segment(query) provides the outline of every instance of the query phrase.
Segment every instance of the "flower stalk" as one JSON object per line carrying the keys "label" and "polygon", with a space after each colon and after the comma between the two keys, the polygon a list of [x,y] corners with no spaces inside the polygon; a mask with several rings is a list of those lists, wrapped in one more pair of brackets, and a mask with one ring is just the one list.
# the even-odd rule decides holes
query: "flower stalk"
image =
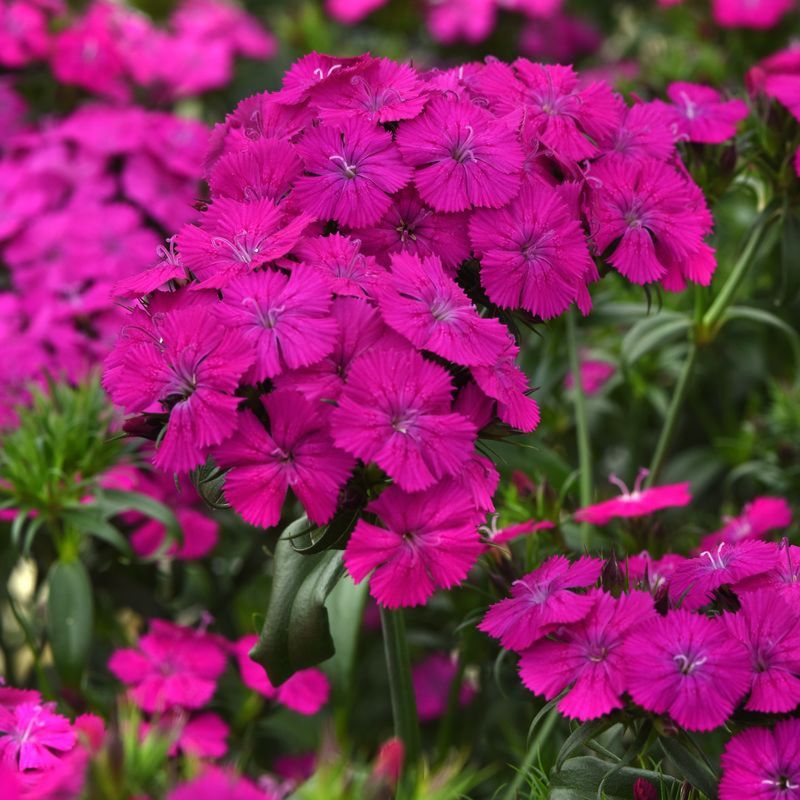
{"label": "flower stalk", "polygon": [[404,619],[402,610],[390,610],[380,605],[380,613],[392,708],[396,735],[402,740],[405,748],[404,768],[400,786],[401,790],[409,785],[409,780],[420,756],[420,737],[418,716],[412,681],[410,661]]}
{"label": "flower stalk", "polygon": [[[578,453],[579,459],[579,490],[581,507],[591,505],[593,482],[591,446],[589,432],[585,393],[583,387],[580,365],[574,309],[570,309],[566,314],[567,342],[570,369],[573,379],[573,398],[575,409],[575,415]],[[581,528],[581,544],[584,548],[588,546],[590,531],[589,523],[582,523]]]}

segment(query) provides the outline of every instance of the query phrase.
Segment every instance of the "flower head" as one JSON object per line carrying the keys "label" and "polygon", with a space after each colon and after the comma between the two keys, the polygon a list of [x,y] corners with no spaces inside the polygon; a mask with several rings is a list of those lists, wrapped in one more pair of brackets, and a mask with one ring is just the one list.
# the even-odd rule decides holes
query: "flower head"
{"label": "flower head", "polygon": [[474,426],[465,417],[452,412],[452,383],[449,375],[442,367],[425,359],[418,352],[410,349],[366,352],[351,364],[347,382],[331,417],[334,440],[339,447],[366,462],[375,461],[406,491],[425,489],[443,477],[457,473],[470,456],[476,432]]}
{"label": "flower head", "polygon": [[551,637],[538,640],[523,652],[520,662],[520,676],[526,687],[550,700],[569,687],[568,691],[558,703],[559,710],[567,716],[584,721],[596,718],[622,706],[621,696],[626,687],[622,645],[628,632],[656,618],[652,597],[645,592],[633,592],[616,598],[599,590],[593,590],[585,597],[593,602],[591,610],[582,620],[558,628]]}
{"label": "flower head", "polygon": [[646,709],[659,714],[668,713],[675,722],[688,730],[707,731],[722,725],[744,697],[750,686],[750,659],[745,646],[729,635],[722,622],[681,609],[667,613],[667,617],[657,617],[627,637],[621,652],[625,669],[627,689],[634,701]]}
{"label": "flower head", "polygon": [[423,605],[436,588],[449,588],[464,580],[483,548],[477,529],[477,512],[463,492],[451,481],[442,481],[426,491],[407,493],[397,486],[391,486],[368,506],[368,510],[376,515],[384,527],[359,520],[346,548],[344,562],[353,580],[358,583],[370,575],[370,593],[382,605],[389,608]]}
{"label": "flower head", "polygon": [[690,141],[715,144],[725,141],[735,136],[737,123],[749,114],[746,103],[740,99],[723,100],[719,92],[710,87],[693,83],[676,82],[667,87],[667,93],[678,113],[678,133]]}
{"label": "flower head", "polygon": [[728,743],[721,759],[723,775],[719,786],[720,800],[798,800],[800,796],[800,719],[789,719],[777,723],[773,730],[757,727],[751,727],[734,736]]}
{"label": "flower head", "polygon": [[503,648],[522,651],[560,625],[577,622],[586,617],[594,605],[595,597],[585,594],[578,594],[568,590],[590,586],[598,580],[602,567],[601,560],[586,557],[571,563],[563,556],[553,556],[545,561],[541,566],[512,585],[511,596],[491,606],[478,628],[499,640]]}
{"label": "flower head", "polygon": [[450,212],[467,210],[470,206],[497,208],[511,200],[519,192],[523,153],[514,133],[483,109],[467,101],[442,96],[432,99],[420,116],[402,126],[396,142],[406,161],[416,168],[414,175],[415,186],[423,200],[438,211]]}
{"label": "flower head", "polygon": [[109,661],[109,669],[121,682],[129,686],[130,697],[141,709],[149,713],[162,713],[175,708],[194,709],[204,706],[216,692],[217,682],[225,667],[226,659],[225,653],[219,643],[209,635],[162,620],[151,620],[149,632],[140,638],[137,648],[116,649]]}
{"label": "flower head", "polygon": [[279,523],[284,500],[290,487],[303,505],[310,519],[319,524],[329,521],[335,512],[339,492],[350,475],[354,461],[351,456],[333,446],[323,408],[290,389],[283,389],[266,396],[262,402],[270,424],[269,433],[251,410],[240,414],[237,434],[215,450],[215,458],[220,465],[229,469],[225,481],[225,496],[242,517],[253,525],[269,527]]}
{"label": "flower head", "polygon": [[758,29],[766,29],[775,26],[781,19],[794,5],[793,0],[713,0],[712,7],[714,19],[720,25],[724,27],[738,27]]}
{"label": "flower head", "polygon": [[74,747],[78,739],[69,720],[55,712],[55,703],[44,703],[37,700],[9,704],[0,704],[0,762],[13,767],[22,772],[30,770],[48,770],[58,766],[63,755]]}
{"label": "flower head", "polygon": [[757,498],[743,508],[742,512],[738,517],[726,518],[724,527],[704,538],[699,549],[708,550],[715,548],[722,542],[734,544],[743,540],[761,538],[769,531],[778,528],[784,528],[790,525],[792,520],[791,510],[785,498],[763,496]]}
{"label": "flower head", "polygon": [[619,497],[580,509],[575,512],[575,519],[580,522],[587,522],[597,525],[607,524],[611,519],[618,517],[628,518],[633,517],[646,516],[664,508],[686,506],[691,500],[688,482],[643,489],[642,484],[649,470],[641,469],[631,492],[623,482],[614,475],[609,476],[609,481],[619,487],[623,493]]}

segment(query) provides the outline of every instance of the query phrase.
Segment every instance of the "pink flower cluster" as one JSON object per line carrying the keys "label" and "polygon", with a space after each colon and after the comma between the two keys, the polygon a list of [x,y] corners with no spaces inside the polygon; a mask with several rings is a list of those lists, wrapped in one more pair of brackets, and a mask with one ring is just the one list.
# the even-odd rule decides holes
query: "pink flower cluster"
{"label": "pink flower cluster", "polygon": [[243,683],[251,690],[301,714],[315,714],[328,700],[330,686],[327,677],[317,669],[301,670],[277,689],[270,684],[263,670],[248,658],[248,653],[257,637],[245,637],[237,642],[230,642],[222,637],[162,620],[151,620],[148,632],[139,639],[136,647],[116,650],[109,661],[109,669],[128,689],[129,699],[152,719],[143,733],[154,725],[173,741],[171,754],[179,752],[200,758],[222,758],[227,752],[228,726],[220,716],[205,709],[213,698],[219,681],[231,657],[237,661]]}
{"label": "pink flower cluster", "polygon": [[[776,26],[795,6],[795,0],[711,0],[712,15],[715,22],[724,28],[736,28],[767,29]],[[660,6],[672,6],[680,4],[685,0],[657,0]]]}
{"label": "pink flower cluster", "polygon": [[121,297],[140,298],[108,363],[103,383],[116,403],[164,429],[154,461],[163,470],[185,474],[211,458],[228,471],[224,493],[235,510],[252,525],[273,526],[281,520],[289,490],[315,524],[324,525],[344,506],[368,512],[350,536],[344,563],[357,582],[371,575],[372,594],[386,606],[421,604],[434,590],[461,582],[483,548],[476,527],[492,508],[497,471],[474,447],[480,430],[496,419],[519,431],[533,431],[540,415],[516,359],[519,349],[501,317],[507,311],[549,319],[576,303],[585,312],[592,305],[587,285],[599,277],[592,251],[639,284],[656,281],[677,290],[689,279],[707,285],[714,269],[713,251],[704,240],[712,223],[701,192],[682,169],[675,150],[677,108],[664,103],[639,104],[630,109],[603,82],[581,87],[573,70],[528,62],[471,64],[444,72],[420,72],[406,64],[364,56],[346,59],[310,54],[291,66],[279,91],[247,98],[214,132],[207,162],[211,199],[196,224],[184,225],[158,263],[114,288]]}
{"label": "pink flower cluster", "polygon": [[94,715],[82,715],[72,722],[55,711],[55,703],[45,702],[36,690],[22,690],[0,686],[0,795],[5,800],[48,800],[55,797],[77,797],[81,793],[90,754],[101,747],[104,736],[104,722]]}
{"label": "pink flower cluster", "polygon": [[522,681],[531,691],[549,700],[561,696],[557,707],[568,717],[591,720],[632,703],[648,712],[667,716],[689,731],[706,731],[722,726],[737,708],[764,713],[788,713],[800,706],[800,582],[800,548],[762,540],[768,530],[787,525],[791,520],[785,500],[759,497],[721,531],[718,546],[687,558],[672,554],[653,560],[645,551],[607,569],[601,559],[584,557],[572,562],[560,555],[552,556],[538,568],[512,584],[511,596],[492,606],[478,627],[520,655],[519,670]]}
{"label": "pink flower cluster", "polygon": [[[5,0],[0,9],[0,65],[17,69],[37,61],[48,60],[55,78],[62,83],[76,86],[111,100],[130,103],[135,88],[143,89],[162,102],[198,94],[228,84],[232,78],[234,58],[239,55],[262,59],[272,56],[276,46],[273,37],[238,6],[227,0],[182,0],[172,14],[166,28],[156,27],[150,18],[128,6],[108,0],[94,0],[80,16],[67,15],[64,3],[44,0]],[[53,16],[58,20],[58,32],[51,33]]]}
{"label": "pink flower cluster", "polygon": [[0,145],[0,202],[4,208],[0,225],[0,256],[9,270],[8,289],[0,293],[0,424],[11,421],[11,406],[21,400],[24,386],[47,372],[78,379],[105,358],[124,316],[111,295],[112,285],[151,260],[164,233],[192,218],[208,131],[202,123],[161,112],[151,112],[135,107],[84,106],[65,118],[46,119],[36,128],[23,130]]}

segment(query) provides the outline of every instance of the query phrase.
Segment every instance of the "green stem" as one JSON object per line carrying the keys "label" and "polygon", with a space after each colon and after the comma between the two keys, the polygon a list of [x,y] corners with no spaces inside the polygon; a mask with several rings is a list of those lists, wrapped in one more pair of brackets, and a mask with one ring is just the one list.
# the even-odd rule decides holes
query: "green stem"
{"label": "green stem", "polygon": [[690,341],[688,352],[668,409],[665,421],[663,425],[645,484],[648,488],[653,484],[662,468],[670,446],[681,410],[685,400],[691,375],[697,362],[698,346],[694,341]]}
{"label": "green stem", "polygon": [[405,749],[404,768],[403,772],[406,779],[400,783],[408,785],[407,777],[413,773],[420,755],[420,735],[416,704],[413,688],[409,655],[403,614],[402,610],[390,610],[380,607],[380,613],[392,708],[396,735],[402,740]]}
{"label": "green stem", "polygon": [[[566,315],[567,341],[570,369],[573,380],[573,395],[575,410],[577,442],[580,475],[579,480],[580,502],[583,507],[591,505],[593,486],[592,460],[588,421],[585,395],[582,382],[579,357],[574,309],[570,309]],[[588,547],[590,534],[590,526],[584,522],[581,526],[581,543],[584,548]]]}
{"label": "green stem", "polygon": [[756,220],[749,231],[745,246],[723,286],[702,318],[702,327],[705,332],[712,335],[734,297],[753,261],[753,257],[762,241],[769,226],[777,217],[773,211],[763,211]]}
{"label": "green stem", "polygon": [[515,800],[520,796],[519,792],[528,777],[529,772],[534,766],[543,744],[549,737],[554,726],[559,717],[559,711],[553,707],[545,718],[543,723],[527,750],[524,760],[517,769],[515,777],[502,796],[502,800]]}

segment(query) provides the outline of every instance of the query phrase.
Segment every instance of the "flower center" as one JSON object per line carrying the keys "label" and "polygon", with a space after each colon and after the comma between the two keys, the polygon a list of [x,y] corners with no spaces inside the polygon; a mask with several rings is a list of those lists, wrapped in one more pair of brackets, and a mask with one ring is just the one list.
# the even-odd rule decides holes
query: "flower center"
{"label": "flower center", "polygon": [[726,542],[721,542],[718,547],[715,555],[708,551],[702,551],[700,555],[708,558],[709,560],[711,569],[715,570],[720,569],[725,569],[727,566],[727,562],[722,555],[722,551],[725,546]]}
{"label": "flower center", "polygon": [[354,179],[357,175],[357,166],[354,164],[349,164],[343,156],[335,155],[329,156],[329,160],[339,162],[339,166],[343,174],[349,179]]}
{"label": "flower center", "polygon": [[678,654],[672,657],[678,666],[680,672],[685,675],[690,675],[699,667],[706,663],[708,657],[690,657],[683,654]]}
{"label": "flower center", "polygon": [[452,158],[457,162],[462,164],[468,162],[474,162],[476,159],[472,148],[474,140],[474,129],[469,125],[465,126],[467,134],[462,142],[460,134],[452,150]]}

